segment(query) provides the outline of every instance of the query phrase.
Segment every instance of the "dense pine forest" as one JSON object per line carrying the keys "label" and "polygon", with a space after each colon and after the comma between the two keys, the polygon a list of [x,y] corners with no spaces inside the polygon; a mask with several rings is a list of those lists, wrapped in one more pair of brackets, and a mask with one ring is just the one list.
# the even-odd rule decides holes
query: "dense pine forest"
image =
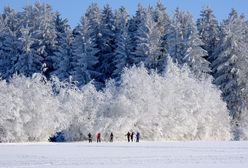
{"label": "dense pine forest", "polygon": [[[0,72],[1,76],[0,89],[1,100],[0,105],[0,141],[9,142],[32,141],[40,141],[45,140],[56,131],[63,129],[69,141],[84,139],[89,131],[106,130],[116,131],[117,138],[122,139],[122,134],[129,129],[137,129],[143,131],[144,138],[150,140],[234,140],[248,139],[248,21],[243,15],[232,9],[226,19],[222,21],[217,20],[212,10],[208,7],[202,8],[200,17],[195,21],[189,12],[177,9],[172,16],[168,15],[166,7],[160,1],[154,6],[145,7],[139,5],[134,16],[130,16],[124,6],[114,11],[109,4],[100,9],[96,3],[90,5],[75,28],[71,28],[66,18],[62,18],[60,14],[54,11],[50,5],[38,3],[24,7],[22,11],[16,11],[10,7],[5,7],[0,16]],[[118,124],[111,125],[114,121]],[[35,129],[29,130],[30,126]]]}

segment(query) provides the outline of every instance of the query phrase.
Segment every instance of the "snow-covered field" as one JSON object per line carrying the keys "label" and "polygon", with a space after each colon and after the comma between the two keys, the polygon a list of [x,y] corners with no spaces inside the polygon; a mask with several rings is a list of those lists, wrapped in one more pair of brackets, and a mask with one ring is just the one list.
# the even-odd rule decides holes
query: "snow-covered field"
{"label": "snow-covered field", "polygon": [[191,168],[239,168],[248,168],[248,142],[205,142],[199,141],[197,142],[152,142],[130,143],[121,142],[113,143],[89,144],[85,142],[75,143],[36,143],[14,144],[0,144],[0,168],[80,168],[90,167],[99,168],[124,168],[149,167],[153,168],[157,167],[176,168],[180,167]]}

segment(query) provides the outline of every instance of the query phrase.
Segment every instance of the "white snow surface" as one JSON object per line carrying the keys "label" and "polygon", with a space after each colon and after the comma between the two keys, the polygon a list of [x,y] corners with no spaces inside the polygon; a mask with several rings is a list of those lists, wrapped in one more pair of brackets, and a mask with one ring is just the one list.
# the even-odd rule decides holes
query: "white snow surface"
{"label": "white snow surface", "polygon": [[230,141],[195,141],[179,142],[169,141],[167,142],[152,142],[130,143],[125,142],[103,143],[94,143],[90,144],[85,142],[71,143],[19,143],[0,144],[0,168],[51,168],[83,168],[93,167],[96,168],[127,168],[125,167],[136,168],[144,167],[160,168],[164,167],[169,168],[177,168],[181,167],[190,168],[235,168],[244,168],[248,167],[248,141],[242,141],[236,142]]}

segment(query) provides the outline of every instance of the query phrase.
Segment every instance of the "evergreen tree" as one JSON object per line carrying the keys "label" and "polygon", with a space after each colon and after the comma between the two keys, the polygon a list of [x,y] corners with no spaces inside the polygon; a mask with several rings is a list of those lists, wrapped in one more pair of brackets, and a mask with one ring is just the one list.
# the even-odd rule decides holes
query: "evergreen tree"
{"label": "evergreen tree", "polygon": [[167,39],[169,34],[169,30],[171,22],[169,15],[168,15],[165,7],[163,3],[159,0],[156,5],[156,7],[154,11],[154,20],[157,24],[158,30],[160,31],[161,37],[161,50],[162,54],[159,62],[158,63],[157,68],[158,72],[162,72],[163,71],[165,67],[165,63],[168,56],[168,41]]}
{"label": "evergreen tree", "polygon": [[52,56],[55,54],[53,53],[56,48],[56,42],[57,44],[56,37],[55,19],[55,15],[52,11],[52,7],[46,4],[43,4],[40,10],[41,10],[41,17],[40,32],[43,36],[42,40],[44,49],[42,55],[44,58],[44,63],[45,63],[47,67],[47,71],[45,73],[46,76],[50,76],[50,73],[54,71],[53,64]]}
{"label": "evergreen tree", "polygon": [[83,17],[81,21],[81,25],[77,27],[74,31],[74,40],[72,44],[72,49],[73,55],[72,64],[73,68],[71,73],[73,78],[73,80],[77,81],[79,85],[83,85],[88,83],[90,81],[95,78],[99,75],[95,70],[94,66],[98,63],[98,58],[94,55],[98,52],[97,51],[94,47],[95,47],[94,40],[91,35],[91,31],[89,23],[89,21],[87,17]]}
{"label": "evergreen tree", "polygon": [[4,75],[5,75],[7,66],[9,66],[9,64],[6,64],[7,58],[5,57],[4,42],[6,34],[6,30],[5,30],[6,28],[3,17],[2,16],[1,14],[0,17],[0,75],[2,79]]}
{"label": "evergreen tree", "polygon": [[12,70],[14,65],[17,60],[17,56],[19,53],[21,46],[18,37],[20,27],[20,23],[19,23],[17,14],[14,10],[9,7],[4,8],[4,9],[3,13],[0,18],[1,31],[0,32],[0,59],[0,69],[1,77],[5,79],[11,77],[14,72]]}
{"label": "evergreen tree", "polygon": [[101,42],[99,42],[101,34],[100,31],[100,27],[101,17],[100,13],[101,13],[99,8],[97,4],[95,3],[94,3],[90,5],[87,10],[85,14],[85,16],[89,22],[89,27],[91,34],[90,34],[94,39],[96,44],[95,48],[99,48],[99,43]]}
{"label": "evergreen tree", "polygon": [[[102,36],[101,29],[100,24],[101,26],[101,12],[97,4],[96,3],[92,3],[88,8],[85,14],[85,16],[88,21],[89,26],[88,30],[90,34],[89,34],[92,41],[92,45],[95,53],[95,55],[98,61],[100,60],[101,54],[100,45],[101,47],[101,40]],[[101,73],[99,69],[100,63],[99,63],[94,66],[94,68],[98,74],[96,80],[96,81],[100,86],[104,84],[104,80],[102,78],[103,74]]]}
{"label": "evergreen tree", "polygon": [[248,94],[247,89],[247,77],[248,71],[247,69],[248,63],[247,57],[248,49],[246,39],[247,41],[247,25],[243,16],[239,16],[235,10],[232,10],[228,18],[221,26],[221,39],[219,45],[216,50],[214,54],[216,58],[213,63],[213,70],[215,79],[214,82],[219,86],[223,93],[223,99],[227,102],[227,106],[233,119],[237,121],[240,120],[240,116],[242,112],[247,106],[247,98]]}
{"label": "evergreen tree", "polygon": [[165,35],[168,30],[167,30],[170,24],[170,19],[168,13],[167,15],[167,11],[166,8],[162,2],[163,1],[158,1],[156,5],[155,9],[153,13],[154,20],[157,24],[157,26],[162,35]]}
{"label": "evergreen tree", "polygon": [[128,66],[129,62],[130,62],[128,46],[128,37],[129,39],[128,32],[128,14],[125,8],[124,7],[120,7],[122,8],[118,9],[115,15],[116,36],[116,47],[117,45],[114,55],[115,53],[115,58],[114,62],[115,66],[115,70],[113,74],[114,77],[119,77],[124,67]]}
{"label": "evergreen tree", "polygon": [[59,79],[64,80],[69,78],[71,69],[72,68],[71,65],[72,53],[71,48],[72,38],[72,34],[67,20],[61,18],[60,14],[56,13],[55,27],[56,29],[56,40],[57,42],[56,47],[57,47],[55,52],[54,50],[54,56],[52,57],[53,67],[54,71],[50,74],[57,76]]}
{"label": "evergreen tree", "polygon": [[27,25],[27,26],[30,30],[32,39],[35,39],[34,42],[31,47],[35,56],[34,57],[36,63],[36,69],[39,69],[39,73],[45,65],[46,67],[46,72],[44,72],[45,75],[49,77],[50,73],[54,71],[53,67],[53,63],[52,56],[55,54],[53,53],[56,49],[56,36],[55,19],[55,15],[52,11],[52,10],[51,6],[44,4],[39,3],[37,2],[32,6],[28,6],[24,8],[23,17],[24,17],[23,21],[23,25]]}
{"label": "evergreen tree", "polygon": [[102,75],[100,77],[100,81],[104,82],[107,79],[111,77],[112,77],[113,71],[115,70],[115,66],[113,61],[114,59],[114,52],[116,47],[115,40],[115,33],[114,16],[111,7],[108,5],[106,5],[103,10],[101,14],[101,25],[100,29],[101,35],[100,40],[99,51],[99,63],[97,68],[100,73],[102,73]]}
{"label": "evergreen tree", "polygon": [[33,73],[39,72],[39,69],[35,69],[37,68],[36,63],[34,58],[35,54],[34,54],[32,49],[31,48],[34,42],[34,39],[31,37],[30,30],[29,28],[22,28],[21,31],[21,36],[20,38],[22,46],[20,53],[17,56],[17,60],[12,70],[14,73],[21,74],[29,77],[33,75]]}
{"label": "evergreen tree", "polygon": [[139,36],[137,32],[141,22],[142,22],[142,19],[144,19],[145,12],[145,8],[140,4],[138,4],[138,8],[134,17],[129,20],[128,25],[128,50],[130,54],[130,65],[131,65],[135,64],[135,60],[134,62],[135,56],[135,52],[138,42],[138,36]]}
{"label": "evergreen tree", "polygon": [[199,33],[200,37],[203,42],[204,43],[202,47],[207,51],[208,51],[208,59],[211,63],[214,60],[213,55],[214,50],[215,50],[217,45],[219,41],[220,32],[218,22],[215,17],[212,10],[208,7],[205,7],[201,12],[201,18],[197,20],[197,26]]}
{"label": "evergreen tree", "polygon": [[206,73],[210,72],[209,63],[205,58],[208,56],[207,51],[202,48],[203,43],[200,39],[191,15],[187,12],[181,11],[177,8],[174,15],[174,17],[170,30],[170,34],[168,38],[169,48],[169,52],[172,58],[180,64],[182,65],[184,64],[188,64],[195,75],[200,76],[203,74],[201,73]]}
{"label": "evergreen tree", "polygon": [[133,59],[135,64],[139,64],[140,62],[144,62],[145,66],[152,69],[156,69],[158,63],[160,58],[161,58],[161,35],[160,31],[159,31],[156,23],[153,19],[152,10],[151,8],[148,8],[146,14],[142,20],[139,27],[137,31],[138,36],[137,45],[135,53],[134,52],[135,56]]}

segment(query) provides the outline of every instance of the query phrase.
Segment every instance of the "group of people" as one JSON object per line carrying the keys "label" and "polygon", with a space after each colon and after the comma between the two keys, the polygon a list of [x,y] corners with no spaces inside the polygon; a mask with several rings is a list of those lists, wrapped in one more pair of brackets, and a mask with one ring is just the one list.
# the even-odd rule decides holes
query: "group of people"
{"label": "group of people", "polygon": [[[133,131],[129,132],[129,130],[127,134],[126,134],[128,142],[132,142],[134,141],[134,137],[136,134],[136,142],[139,142],[140,138],[140,133],[138,132],[135,134]],[[99,143],[101,142],[101,134],[99,131],[96,135],[96,142]],[[112,132],[111,131],[109,138],[109,142],[113,142],[114,138],[114,136]],[[93,138],[91,133],[88,133],[88,139],[89,143],[92,143],[92,140]]]}
{"label": "group of people", "polygon": [[[96,135],[96,142],[99,143],[101,142],[101,134],[99,131]],[[92,143],[92,138],[93,138],[91,133],[88,133],[88,139],[89,143]],[[114,136],[112,132],[110,134],[109,142],[113,142],[113,140]]]}
{"label": "group of people", "polygon": [[[133,142],[134,141],[134,137],[135,133],[132,131],[130,132],[129,132],[126,134],[128,142]],[[138,131],[136,134],[136,142],[139,142],[140,138],[140,134]]]}

